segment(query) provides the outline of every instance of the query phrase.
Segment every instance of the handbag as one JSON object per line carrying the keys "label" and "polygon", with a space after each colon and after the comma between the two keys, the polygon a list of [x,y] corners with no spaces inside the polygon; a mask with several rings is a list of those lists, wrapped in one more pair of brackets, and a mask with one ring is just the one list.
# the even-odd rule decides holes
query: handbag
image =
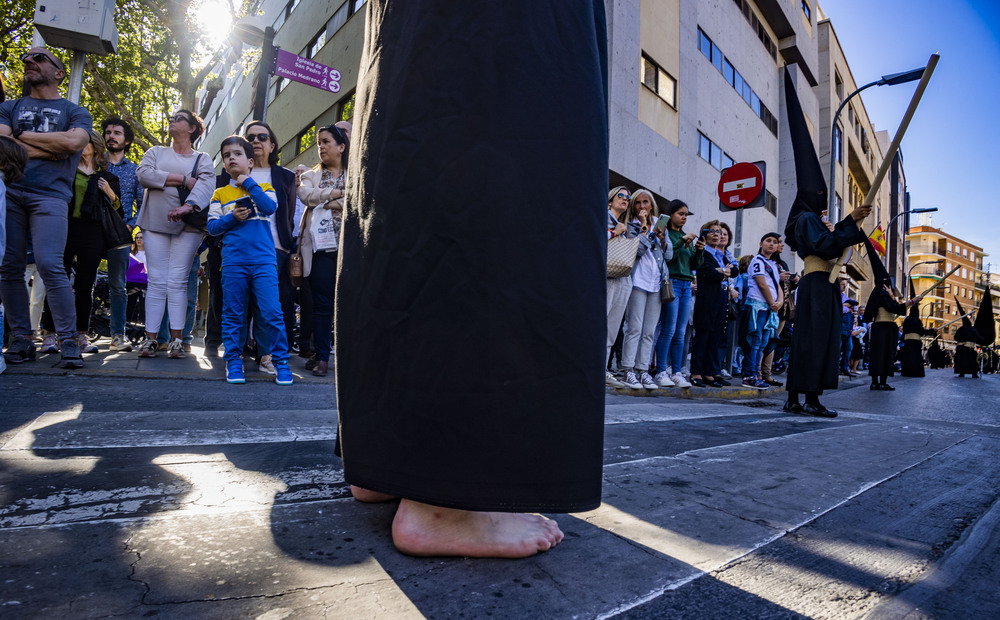
{"label": "handbag", "polygon": [[290,280],[293,286],[300,289],[303,279],[303,263],[301,254],[297,251],[290,255],[288,265]]}
{"label": "handbag", "polygon": [[[182,215],[181,220],[187,225],[198,229],[204,232],[207,227],[208,208],[198,210],[193,210],[189,213]],[[191,191],[184,186],[178,187],[178,195],[180,199],[180,205],[184,204]],[[203,154],[199,153],[191,172],[190,177],[195,178]]]}
{"label": "handbag", "polygon": [[660,293],[660,297],[661,303],[665,303],[672,302],[676,297],[669,275],[665,275],[661,284]]}
{"label": "handbag", "polygon": [[607,258],[607,278],[618,278],[631,275],[632,270],[636,261],[640,240],[638,236],[629,238],[622,235],[613,237],[608,241]]}
{"label": "handbag", "polygon": [[130,247],[132,243],[132,236],[128,227],[108,200],[104,197],[100,200],[101,208],[98,215],[102,230],[105,243],[105,250],[119,249],[125,247]]}

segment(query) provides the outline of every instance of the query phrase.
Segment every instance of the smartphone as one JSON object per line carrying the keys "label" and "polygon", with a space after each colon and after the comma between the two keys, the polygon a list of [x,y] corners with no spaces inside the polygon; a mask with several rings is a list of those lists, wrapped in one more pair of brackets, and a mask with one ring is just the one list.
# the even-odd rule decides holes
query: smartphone
{"label": "smartphone", "polygon": [[701,229],[699,236],[699,240],[704,241],[706,241],[707,237],[709,233],[709,229],[705,228],[706,229]]}
{"label": "smartphone", "polygon": [[660,215],[656,223],[654,224],[653,231],[657,233],[661,232],[665,230],[669,222],[670,216],[666,215]]}
{"label": "smartphone", "polygon": [[256,208],[251,198],[247,196],[245,196],[236,200],[233,208],[234,210],[238,207],[243,207],[248,209],[251,211],[251,215],[257,215]]}

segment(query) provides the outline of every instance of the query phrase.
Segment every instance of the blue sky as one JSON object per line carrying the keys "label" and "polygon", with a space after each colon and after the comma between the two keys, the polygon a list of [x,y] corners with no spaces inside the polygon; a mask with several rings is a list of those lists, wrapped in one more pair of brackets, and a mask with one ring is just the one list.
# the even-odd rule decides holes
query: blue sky
{"label": "blue sky", "polygon": [[[996,26],[1000,25],[1000,2],[994,0],[828,0],[819,4],[833,25],[858,86],[878,79],[882,75],[922,67],[933,52],[941,56],[928,88],[905,135],[901,146],[912,208],[939,207],[933,218],[933,225],[985,249],[993,273],[1000,272],[1000,193],[994,183],[1000,176],[996,154],[1000,131],[1000,40]],[[875,127],[894,135],[915,88],[916,82],[892,87],[874,87],[860,95]]]}

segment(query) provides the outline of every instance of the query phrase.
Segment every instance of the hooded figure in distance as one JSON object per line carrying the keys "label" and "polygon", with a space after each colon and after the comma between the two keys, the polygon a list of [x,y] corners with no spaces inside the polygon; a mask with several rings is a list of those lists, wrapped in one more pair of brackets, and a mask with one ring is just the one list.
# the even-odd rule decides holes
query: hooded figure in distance
{"label": "hooded figure in distance", "polygon": [[871,379],[870,390],[881,391],[892,391],[896,389],[888,385],[887,380],[893,373],[899,334],[899,330],[894,316],[905,314],[907,306],[912,302],[902,304],[896,301],[892,293],[890,276],[871,244],[870,240],[866,237],[865,242],[868,257],[872,267],[872,274],[875,285],[868,299],[863,321],[871,324],[870,335],[870,357],[869,372]]}
{"label": "hooded figure in distance", "polygon": [[[919,304],[915,303],[910,307],[907,318],[903,322],[903,334],[904,342],[900,353],[901,375],[907,377],[925,377],[921,336],[935,336],[935,330],[924,328],[919,316]],[[911,280],[910,285],[910,297],[915,300],[917,296]]]}
{"label": "hooded figure in distance", "polygon": [[[796,323],[791,342],[787,389],[788,397],[783,409],[787,412],[824,417],[836,417],[836,412],[828,409],[818,401],[822,390],[838,388],[841,337],[841,299],[839,285],[829,282],[829,275],[843,250],[867,239],[858,224],[871,212],[871,205],[861,206],[834,226],[823,220],[823,211],[827,206],[827,186],[788,67],[784,82],[787,113],[796,169],[797,192],[786,223],[785,232],[786,244],[805,261],[804,274],[798,284],[796,306]],[[799,394],[805,394],[805,404],[799,402]]]}

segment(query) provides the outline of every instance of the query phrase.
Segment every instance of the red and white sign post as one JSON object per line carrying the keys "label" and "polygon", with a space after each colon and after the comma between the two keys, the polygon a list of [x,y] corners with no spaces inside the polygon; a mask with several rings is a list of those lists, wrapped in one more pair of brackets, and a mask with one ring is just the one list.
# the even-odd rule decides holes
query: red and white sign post
{"label": "red and white sign post", "polygon": [[756,206],[752,204],[764,193],[764,177],[763,172],[755,163],[741,162],[733,165],[722,173],[718,186],[718,193],[722,207],[729,209],[743,208],[749,206]]}

